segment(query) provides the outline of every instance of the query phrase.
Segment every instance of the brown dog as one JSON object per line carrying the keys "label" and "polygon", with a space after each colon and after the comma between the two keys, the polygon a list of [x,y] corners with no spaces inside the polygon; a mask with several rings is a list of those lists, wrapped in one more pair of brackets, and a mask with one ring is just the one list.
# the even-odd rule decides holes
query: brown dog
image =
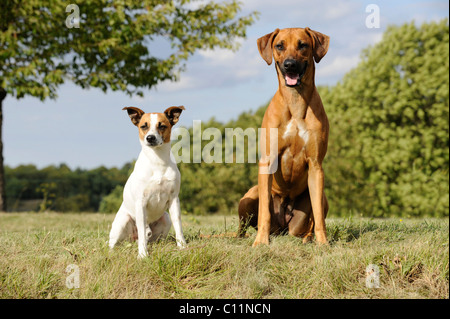
{"label": "brown dog", "polygon": [[303,242],[311,241],[314,232],[318,243],[327,244],[325,220],[328,209],[328,204],[324,191],[324,173],[321,165],[327,151],[329,124],[322,102],[315,86],[315,66],[314,62],[318,63],[328,51],[330,37],[307,28],[289,28],[275,31],[262,37],[257,40],[259,52],[269,66],[273,56],[278,77],[279,88],[266,110],[261,127],[266,129],[266,153],[269,149],[270,141],[269,128],[278,128],[278,167],[273,174],[262,173],[262,169],[268,165],[260,161],[258,183],[246,193],[239,203],[239,216],[240,220],[239,235],[244,236],[248,225],[257,227],[257,235],[253,245],[269,244],[269,233],[289,232],[292,236],[303,237]]}

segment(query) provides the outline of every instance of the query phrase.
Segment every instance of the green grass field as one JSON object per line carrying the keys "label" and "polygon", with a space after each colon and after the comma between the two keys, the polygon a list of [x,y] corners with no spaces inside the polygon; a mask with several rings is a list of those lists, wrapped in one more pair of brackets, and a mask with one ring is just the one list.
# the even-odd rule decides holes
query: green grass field
{"label": "green grass field", "polygon": [[[301,240],[288,236],[273,237],[269,247],[251,248],[256,233],[253,229],[245,239],[234,238],[232,233],[237,231],[237,216],[201,216],[183,215],[183,226],[188,245],[187,249],[179,250],[173,238],[151,245],[149,258],[137,260],[137,243],[123,244],[112,251],[106,246],[113,215],[92,214],[22,213],[0,214],[0,298],[449,298],[449,223],[447,219],[415,219],[411,220],[389,219],[378,220],[360,219],[327,219],[327,226],[330,245],[302,244]],[[379,269],[379,288],[366,288],[366,266],[375,264]],[[80,288],[68,288],[65,281],[76,276],[75,267],[79,275]]]}

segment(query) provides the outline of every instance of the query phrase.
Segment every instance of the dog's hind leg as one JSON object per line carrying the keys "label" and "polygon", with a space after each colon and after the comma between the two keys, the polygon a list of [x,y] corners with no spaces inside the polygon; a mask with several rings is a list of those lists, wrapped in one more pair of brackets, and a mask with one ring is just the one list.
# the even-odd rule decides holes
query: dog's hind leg
{"label": "dog's hind leg", "polygon": [[[307,243],[312,241],[314,230],[314,218],[312,212],[312,208],[309,191],[307,190],[295,198],[294,207],[292,214],[292,218],[289,223],[289,234],[294,236],[303,238],[303,243]],[[326,217],[328,210],[328,202],[326,197],[324,193],[323,198],[324,216]]]}
{"label": "dog's hind leg", "polygon": [[313,231],[313,227],[310,226],[314,224],[312,213],[312,209],[311,202],[308,189],[301,194],[296,197],[294,202],[294,206],[291,215],[293,216],[289,222],[289,234],[298,237],[302,237],[304,242],[310,241]]}
{"label": "dog's hind leg", "polygon": [[154,222],[153,222],[149,225],[152,231],[152,235],[149,240],[149,242],[154,242],[160,240],[162,240],[166,238],[169,232],[172,225],[171,219],[169,214],[166,211],[161,218]]}
{"label": "dog's hind leg", "polygon": [[119,210],[112,224],[112,225],[109,237],[109,246],[111,249],[116,245],[126,239],[133,240],[137,239],[137,233],[135,223],[127,212],[122,205]]}
{"label": "dog's hind leg", "polygon": [[239,222],[238,237],[245,237],[248,226],[257,227],[258,211],[259,199],[258,184],[249,190],[242,198],[239,203],[238,211],[239,217]]}

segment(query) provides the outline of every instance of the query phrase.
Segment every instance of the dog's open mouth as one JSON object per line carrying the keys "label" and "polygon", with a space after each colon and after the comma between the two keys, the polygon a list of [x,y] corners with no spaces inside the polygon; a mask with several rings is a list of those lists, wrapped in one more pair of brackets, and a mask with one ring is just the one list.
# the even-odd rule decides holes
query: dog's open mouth
{"label": "dog's open mouth", "polygon": [[285,76],[285,81],[287,86],[296,86],[300,84],[300,74],[291,73],[287,73]]}

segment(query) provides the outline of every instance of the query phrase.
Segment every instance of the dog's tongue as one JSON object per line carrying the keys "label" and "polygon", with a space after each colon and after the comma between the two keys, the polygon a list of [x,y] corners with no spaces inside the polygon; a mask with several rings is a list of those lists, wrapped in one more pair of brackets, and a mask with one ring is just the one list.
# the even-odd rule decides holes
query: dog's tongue
{"label": "dog's tongue", "polygon": [[299,78],[299,75],[297,74],[286,74],[285,78],[287,85],[296,85]]}

